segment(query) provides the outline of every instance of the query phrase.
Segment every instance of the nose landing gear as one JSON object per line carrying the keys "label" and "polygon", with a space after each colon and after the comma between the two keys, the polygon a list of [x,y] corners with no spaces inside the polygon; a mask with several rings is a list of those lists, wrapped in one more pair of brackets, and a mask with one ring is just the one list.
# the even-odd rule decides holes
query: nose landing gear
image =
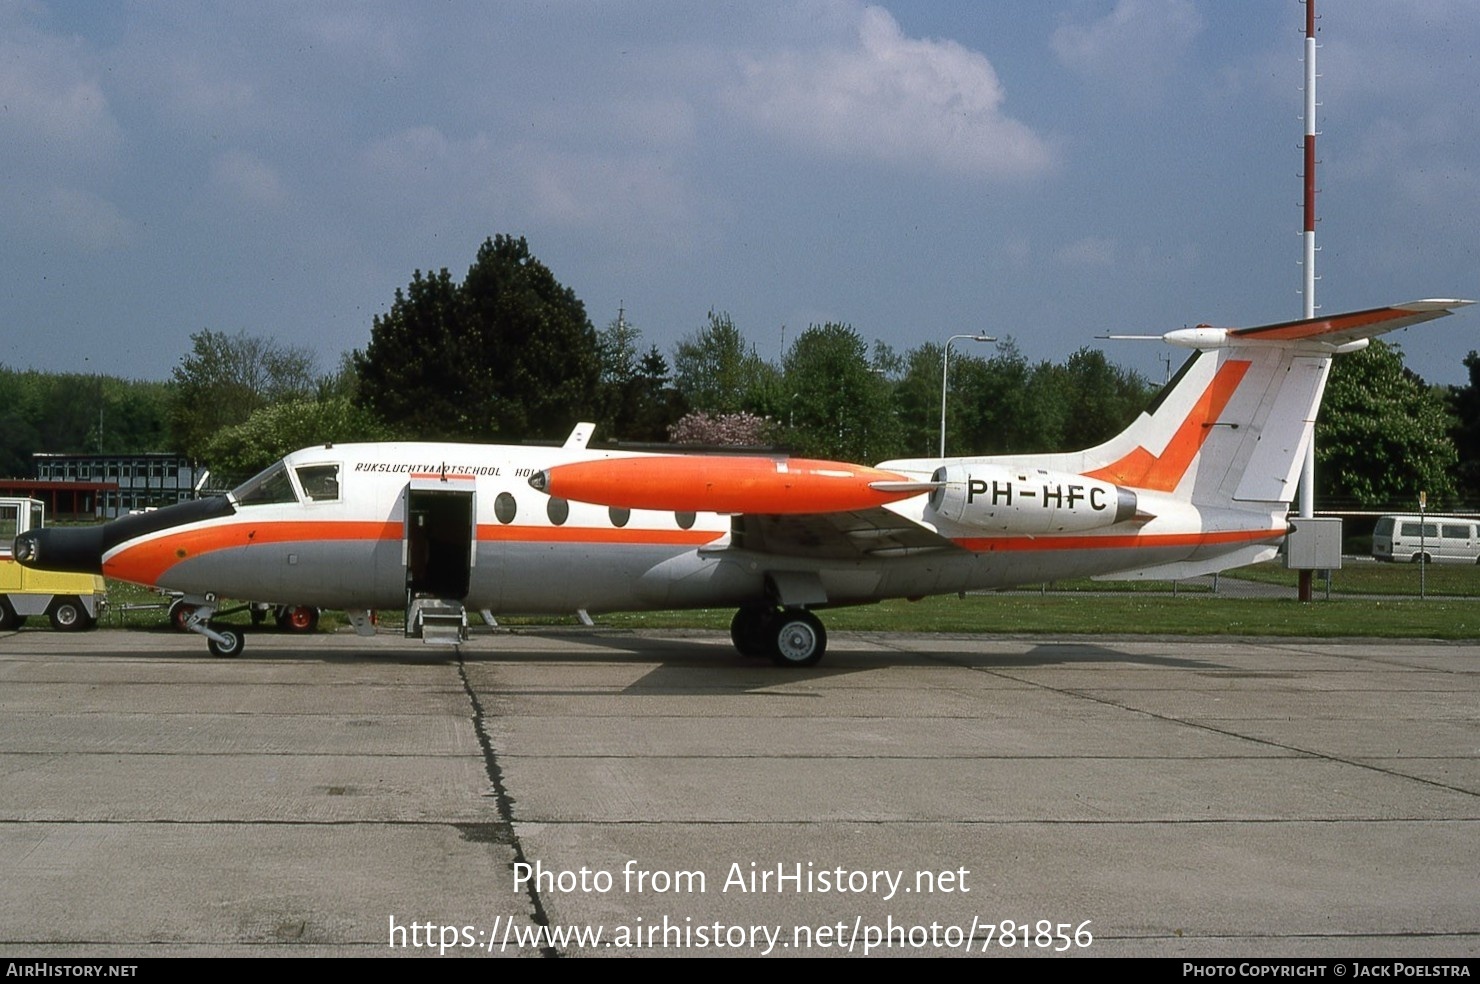
{"label": "nose landing gear", "polygon": [[180,627],[206,637],[211,655],[221,658],[235,658],[244,650],[245,636],[239,628],[222,626],[218,628],[210,625],[210,619],[216,613],[218,606],[218,597],[212,593],[202,596],[186,596],[171,606],[171,620]]}

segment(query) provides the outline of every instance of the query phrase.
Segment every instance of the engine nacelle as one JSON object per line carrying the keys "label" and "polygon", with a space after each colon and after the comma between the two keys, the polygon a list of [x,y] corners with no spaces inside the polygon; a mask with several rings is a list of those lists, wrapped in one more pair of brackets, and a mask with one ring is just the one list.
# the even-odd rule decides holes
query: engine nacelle
{"label": "engine nacelle", "polygon": [[997,465],[950,465],[936,469],[931,481],[946,483],[932,492],[928,504],[941,517],[957,524],[996,532],[1030,534],[1091,531],[1133,518],[1137,512],[1136,492],[1107,482],[1079,475]]}

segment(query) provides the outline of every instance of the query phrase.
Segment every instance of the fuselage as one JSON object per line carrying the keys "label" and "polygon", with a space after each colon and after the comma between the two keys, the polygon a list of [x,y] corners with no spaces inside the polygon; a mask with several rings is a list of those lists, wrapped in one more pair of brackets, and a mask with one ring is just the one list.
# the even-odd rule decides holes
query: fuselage
{"label": "fuselage", "polygon": [[632,610],[742,605],[763,597],[767,577],[795,571],[818,579],[828,605],[1003,587],[1218,556],[1277,541],[1284,533],[1283,517],[1254,511],[1217,514],[1162,495],[1141,493],[1142,516],[1083,533],[1018,533],[952,523],[921,494],[882,507],[940,537],[938,547],[818,558],[804,549],[757,552],[735,542],[732,515],[605,506],[550,497],[530,486],[530,477],[562,463],[636,456],[576,448],[416,443],[320,446],[293,453],[203,516],[175,507],[152,514],[151,529],[125,537],[105,537],[100,566],[107,576],[182,592],[332,608],[400,608],[412,591],[461,599],[469,609],[508,613]]}

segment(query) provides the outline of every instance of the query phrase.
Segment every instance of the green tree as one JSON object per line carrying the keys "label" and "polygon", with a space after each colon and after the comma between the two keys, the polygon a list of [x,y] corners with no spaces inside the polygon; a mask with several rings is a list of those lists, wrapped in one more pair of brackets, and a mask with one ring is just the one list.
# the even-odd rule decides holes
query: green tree
{"label": "green tree", "polygon": [[100,449],[102,453],[158,452],[175,450],[170,440],[169,412],[173,395],[170,386],[166,382],[123,380],[105,376],[103,381]]}
{"label": "green tree", "polygon": [[1139,374],[1110,363],[1101,351],[1082,347],[1061,364],[1041,363],[1031,370],[1021,411],[1024,430],[1031,435],[1035,451],[1069,451],[1090,447],[1109,439],[1129,425],[1148,404],[1156,388]]}
{"label": "green tree", "polygon": [[532,255],[525,239],[501,235],[484,242],[461,285],[453,282],[446,269],[426,277],[418,270],[406,291],[397,290],[390,312],[375,318],[369,346],[353,356],[359,379],[358,402],[397,430],[427,439],[562,438],[576,421],[590,418],[600,409],[598,340],[581,301]]}
{"label": "green tree", "polygon": [[1462,362],[1468,371],[1469,381],[1465,387],[1451,387],[1448,394],[1449,407],[1454,419],[1451,436],[1459,457],[1456,479],[1460,494],[1469,502],[1480,500],[1480,354],[1472,349]]}
{"label": "green tree", "polygon": [[959,453],[992,454],[1041,451],[1050,445],[1045,429],[1045,413],[1030,400],[1032,369],[1009,336],[996,343],[990,358],[963,353],[952,388],[956,439],[953,443]]}
{"label": "green tree", "polygon": [[[1078,449],[1096,444],[1122,430],[1147,405],[1154,389],[1140,374],[1111,364],[1099,350],[1081,349],[1062,364],[1044,362],[1031,367],[1011,337],[1000,339],[991,356],[986,358],[952,349],[947,397],[948,455],[1032,453]],[[938,449],[941,396],[941,345],[927,342],[908,354],[896,394],[907,455],[934,455]]]}
{"label": "green tree", "polygon": [[62,374],[12,370],[0,365],[0,476],[21,477],[32,474],[31,457],[36,452],[86,453],[123,453],[170,450],[167,421],[170,399],[168,384],[73,373]]}
{"label": "green tree", "polygon": [[[909,457],[934,457],[938,451],[941,390],[942,346],[933,342],[927,342],[908,352],[903,358],[903,365],[894,387],[894,400],[900,424],[900,442],[897,454]],[[959,423],[953,417],[948,423],[949,451],[956,454],[963,446],[959,440]]]}
{"label": "green tree", "polygon": [[265,468],[289,452],[313,445],[382,440],[390,436],[388,428],[372,415],[344,395],[320,400],[290,400],[262,407],[241,424],[224,428],[211,437],[202,455],[213,469],[213,485],[230,488]]}
{"label": "green tree", "polygon": [[1404,366],[1400,348],[1376,339],[1363,352],[1335,357],[1316,431],[1316,470],[1317,502],[1334,505],[1352,503],[1369,508],[1413,508],[1419,491],[1428,491],[1432,507],[1455,495],[1458,455],[1450,434],[1454,422],[1441,394]]}
{"label": "green tree", "polygon": [[667,360],[654,344],[640,360],[637,373],[637,384],[641,395],[636,415],[630,422],[624,435],[629,439],[643,441],[660,441],[665,439],[672,425],[685,414],[687,406],[682,396],[673,385]]}
{"label": "green tree", "polygon": [[728,314],[709,311],[707,325],[681,341],[676,348],[673,362],[675,386],[687,404],[695,410],[716,414],[736,413],[741,411],[767,413],[776,399],[776,370],[757,355],[753,347],[748,345]]}
{"label": "green tree", "polygon": [[600,332],[598,343],[601,365],[601,432],[606,436],[617,440],[655,442],[665,440],[668,429],[682,414],[682,407],[676,391],[670,385],[670,375],[667,361],[655,346],[642,356],[638,355],[639,330],[620,314]]}
{"label": "green tree", "polygon": [[785,416],[788,443],[798,454],[866,463],[885,459],[901,445],[901,426],[895,413],[891,384],[872,368],[866,344],[849,325],[832,323],[810,327],[799,335],[787,353],[783,365],[783,390],[794,394]]}
{"label": "green tree", "polygon": [[0,366],[0,477],[25,477],[31,475],[31,455],[37,451],[50,450],[44,447],[37,427],[38,413],[36,397],[35,374],[16,371]]}
{"label": "green tree", "polygon": [[217,431],[244,421],[254,412],[273,402],[311,398],[317,382],[314,357],[310,351],[241,332],[232,335],[207,329],[191,336],[192,348],[173,369],[173,392],[169,415],[170,433],[175,449],[193,458],[202,458],[206,446]]}
{"label": "green tree", "polygon": [[1055,450],[1072,450],[1090,447],[1109,439],[1127,427],[1149,403],[1156,388],[1138,373],[1110,363],[1103,352],[1097,349],[1081,348],[1066,359],[1062,383],[1068,395],[1060,444]]}

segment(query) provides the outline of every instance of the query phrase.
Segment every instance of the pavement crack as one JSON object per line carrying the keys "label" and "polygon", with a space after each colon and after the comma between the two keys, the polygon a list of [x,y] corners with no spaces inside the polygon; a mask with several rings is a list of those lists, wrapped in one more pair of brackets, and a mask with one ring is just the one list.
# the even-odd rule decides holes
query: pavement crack
{"label": "pavement crack", "polygon": [[[468,676],[467,665],[459,646],[456,665],[463,689],[473,711],[473,725],[482,753],[485,770],[493,789],[495,803],[501,826],[507,831],[506,841],[512,849],[515,865],[528,865],[527,857],[515,827],[513,813],[513,798],[509,795],[497,754],[487,728],[487,716],[482,703]],[[534,879],[528,879],[526,892],[531,908],[531,920],[537,926],[547,930],[550,922],[541,897]],[[548,945],[541,947],[541,956],[559,957],[562,953]],[[464,836],[468,836],[469,831],[463,830]]]}

